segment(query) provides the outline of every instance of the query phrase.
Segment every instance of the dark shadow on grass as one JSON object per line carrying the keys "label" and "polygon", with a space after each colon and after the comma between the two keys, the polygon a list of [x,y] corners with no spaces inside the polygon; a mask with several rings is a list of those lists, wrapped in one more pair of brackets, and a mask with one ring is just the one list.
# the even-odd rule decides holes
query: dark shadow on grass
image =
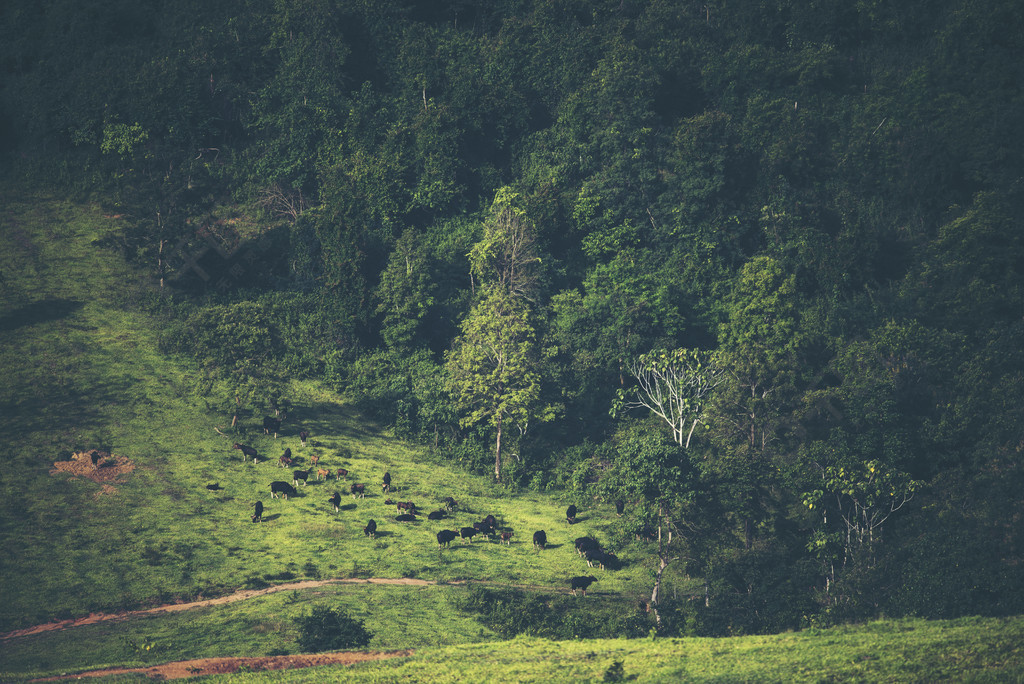
{"label": "dark shadow on grass", "polygon": [[262,521],[265,522],[272,521],[277,519],[281,517],[281,514],[277,513],[278,514],[264,515],[263,514]]}
{"label": "dark shadow on grass", "polygon": [[341,506],[339,506],[339,510],[342,511],[347,511],[354,510],[358,507],[356,503],[351,503]]}
{"label": "dark shadow on grass", "polygon": [[13,330],[23,327],[66,318],[83,307],[83,302],[75,300],[51,298],[25,304],[0,317],[0,330]]}

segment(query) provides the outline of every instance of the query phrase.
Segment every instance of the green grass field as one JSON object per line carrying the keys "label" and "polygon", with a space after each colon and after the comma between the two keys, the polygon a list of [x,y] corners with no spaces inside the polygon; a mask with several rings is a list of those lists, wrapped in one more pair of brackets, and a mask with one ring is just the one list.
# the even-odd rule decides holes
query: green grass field
{"label": "green grass field", "polygon": [[[600,681],[613,661],[643,681],[717,681],[812,680],[921,681],[956,678],[961,672],[1021,677],[1021,621],[960,621],[950,624],[884,623],[866,628],[729,640],[548,641],[522,638],[507,643],[457,608],[463,581],[522,586],[544,594],[565,594],[570,575],[595,574],[600,580],[584,604],[621,612],[651,592],[653,549],[635,541],[618,549],[625,567],[612,573],[588,568],[571,547],[573,538],[589,533],[610,541],[616,516],[609,505],[596,501],[584,507],[579,524],[568,527],[558,495],[517,492],[434,461],[426,450],[396,440],[335,394],[313,381],[293,382],[289,396],[293,409],[280,439],[263,435],[250,418],[246,435],[228,432],[229,419],[190,399],[190,369],[158,353],[159,322],[128,302],[146,281],[103,243],[119,226],[96,206],[8,193],[0,207],[0,406],[7,427],[0,436],[1,633],[53,620],[138,609],[308,578],[419,578],[438,583],[426,587],[338,584],[183,612],[145,616],[0,641],[0,679],[5,681],[112,665],[134,665],[202,657],[296,652],[294,619],[319,602],[346,608],[374,634],[371,648],[417,648],[412,658],[331,670],[327,678],[360,681]],[[268,482],[292,479],[275,461],[286,447],[304,461],[317,452],[325,466],[349,468],[352,480],[368,484],[366,499],[343,498],[343,511],[334,514],[326,499],[347,483],[312,482],[288,502],[269,498]],[[131,459],[135,469],[108,489],[89,479],[51,472],[55,461],[94,447]],[[438,550],[434,533],[468,524],[492,513],[516,533],[511,546],[479,542]],[[391,496],[431,511],[448,494],[461,504],[452,521],[397,523],[378,486],[384,470],[390,471],[399,490]],[[228,678],[324,681],[321,669]],[[255,465],[230,448],[235,440],[255,446],[268,460]],[[543,553],[532,548],[531,535],[545,528],[551,545]],[[361,530],[370,517],[379,521],[380,535],[369,540]],[[257,498],[266,506],[262,525],[248,521]],[[666,580],[682,592],[689,582],[670,569]],[[296,436],[300,423],[314,434],[304,449]]]}

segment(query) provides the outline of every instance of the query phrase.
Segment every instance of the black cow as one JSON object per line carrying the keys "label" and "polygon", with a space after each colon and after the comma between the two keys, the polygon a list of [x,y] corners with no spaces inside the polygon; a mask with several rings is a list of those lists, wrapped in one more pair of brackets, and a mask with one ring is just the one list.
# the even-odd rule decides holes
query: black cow
{"label": "black cow", "polygon": [[254,513],[252,517],[253,522],[262,522],[262,517],[264,505],[261,501],[256,501],[254,508]]}
{"label": "black cow", "polygon": [[292,485],[286,482],[278,481],[270,482],[271,497],[276,499],[278,494],[280,494],[286,499],[287,499],[289,495],[297,495],[297,492]]}
{"label": "black cow", "polygon": [[576,517],[578,510],[575,505],[570,505],[566,511],[566,517],[567,521],[570,525],[576,523]]}
{"label": "black cow", "polygon": [[427,516],[429,520],[440,520],[444,518],[446,514],[444,510],[439,510],[431,512]]}
{"label": "black cow", "polygon": [[309,474],[309,470],[298,470],[293,472],[293,483],[296,487],[301,479],[303,486],[306,486],[307,480]]}
{"label": "black cow", "polygon": [[396,516],[395,520],[402,522],[411,522],[416,520],[416,516],[412,514],[407,513],[401,514]]}
{"label": "black cow", "polygon": [[280,418],[272,417],[264,417],[263,424],[264,433],[269,435],[272,431],[276,440],[280,430],[281,422]]}
{"label": "black cow", "polygon": [[584,556],[587,561],[588,567],[594,567],[595,563],[604,569],[604,565],[607,554],[601,548],[589,548],[584,551]]}
{"label": "black cow", "polygon": [[494,531],[492,527],[485,522],[474,522],[472,526],[479,534],[483,534],[491,537]]}
{"label": "black cow", "polygon": [[212,483],[214,484],[210,484],[206,485],[206,489],[207,489],[211,491],[217,491],[221,489],[219,485],[219,483]]}
{"label": "black cow", "polygon": [[438,542],[439,548],[443,546],[449,546],[451,541],[452,541],[459,536],[458,532],[451,530],[442,530],[437,533],[436,537]]}
{"label": "black cow", "polygon": [[350,492],[353,498],[365,498],[365,485],[354,483],[350,485]]}
{"label": "black cow", "polygon": [[292,458],[290,448],[286,448],[284,453],[279,459],[279,467],[286,467],[292,465],[294,462]]}
{"label": "black cow", "polygon": [[442,500],[446,508],[449,512],[453,512],[457,505],[456,501],[450,496]]}
{"label": "black cow", "polygon": [[624,502],[621,500],[615,500],[615,506],[616,514],[621,517],[624,512]]}
{"label": "black cow", "polygon": [[591,537],[581,537],[574,540],[574,545],[578,553],[582,558],[588,550],[599,550],[600,546],[596,540]]}
{"label": "black cow", "polygon": [[92,465],[94,469],[98,467],[99,461],[103,458],[97,450],[93,449],[90,453],[90,460]]}
{"label": "black cow", "polygon": [[232,449],[238,450],[242,451],[243,455],[243,461],[245,461],[246,457],[252,457],[254,463],[256,463],[258,455],[256,449],[249,446],[240,444],[238,443],[234,443]]}
{"label": "black cow", "polygon": [[391,489],[390,485],[391,485],[392,480],[391,476],[389,472],[385,472],[383,479],[383,483],[382,487],[383,493],[388,493]]}
{"label": "black cow", "polygon": [[545,549],[547,541],[546,535],[545,531],[541,530],[535,532],[533,536],[533,543],[536,548]]}
{"label": "black cow", "polygon": [[304,448],[306,446],[306,442],[309,436],[308,431],[304,430],[299,431],[299,436],[301,444]]}
{"label": "black cow", "polygon": [[332,504],[335,513],[339,512],[341,497],[339,492],[335,491],[332,496],[328,501]]}
{"label": "black cow", "polygon": [[494,515],[489,515],[484,518],[483,522],[493,529],[493,528],[497,527],[497,521]]}
{"label": "black cow", "polygon": [[570,578],[570,586],[573,594],[575,597],[577,589],[582,590],[583,596],[586,596],[587,590],[592,583],[597,581],[597,578],[590,576],[578,576]]}
{"label": "black cow", "polygon": [[475,528],[471,527],[462,527],[459,532],[460,537],[463,539],[467,539],[471,544],[472,540],[472,537],[476,535],[478,532]]}
{"label": "black cow", "polygon": [[364,529],[364,535],[374,539],[377,528],[376,520],[370,519]]}

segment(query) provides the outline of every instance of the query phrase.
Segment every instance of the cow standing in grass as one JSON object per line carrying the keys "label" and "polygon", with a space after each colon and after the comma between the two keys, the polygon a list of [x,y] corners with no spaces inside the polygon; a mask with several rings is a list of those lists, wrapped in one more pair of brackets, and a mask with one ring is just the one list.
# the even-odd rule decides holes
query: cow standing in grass
{"label": "cow standing in grass", "polygon": [[375,520],[371,519],[364,528],[364,535],[371,538],[374,538],[377,530],[377,525]]}
{"label": "cow standing in grass", "polygon": [[570,587],[573,594],[575,597],[577,589],[582,590],[583,596],[587,596],[587,590],[592,583],[597,581],[597,578],[592,576],[578,576],[570,578]]}
{"label": "cow standing in grass", "polygon": [[257,461],[257,450],[249,446],[240,444],[238,443],[234,443],[232,449],[236,450],[240,450],[243,454],[243,463],[246,459],[246,457],[251,457],[254,463],[258,462]]}
{"label": "cow standing in grass", "polygon": [[274,438],[277,439],[281,424],[280,418],[270,417],[265,417],[263,420],[263,425],[264,433],[268,435],[272,433],[274,434]]}
{"label": "cow standing in grass", "polygon": [[450,542],[459,536],[457,531],[450,530],[440,530],[436,536],[439,548],[450,546]]}
{"label": "cow standing in grass", "polygon": [[547,540],[545,531],[539,530],[534,533],[533,538],[533,543],[535,547],[544,550],[546,546]]}
{"label": "cow standing in grass", "polygon": [[339,492],[335,491],[329,501],[332,505],[335,513],[338,513],[340,508],[341,497]]}
{"label": "cow standing in grass", "polygon": [[256,501],[254,507],[254,513],[252,516],[252,522],[262,522],[262,518],[263,512],[264,507],[262,501]]}

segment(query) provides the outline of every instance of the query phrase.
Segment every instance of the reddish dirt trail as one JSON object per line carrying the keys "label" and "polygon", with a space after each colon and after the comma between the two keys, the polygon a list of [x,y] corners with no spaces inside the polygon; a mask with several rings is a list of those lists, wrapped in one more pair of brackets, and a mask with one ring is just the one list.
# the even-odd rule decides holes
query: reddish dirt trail
{"label": "reddish dirt trail", "polygon": [[332,584],[362,583],[422,586],[437,584],[437,582],[405,578],[392,579],[382,578],[346,579],[310,580],[278,585],[258,590],[242,590],[226,596],[192,602],[163,605],[148,609],[107,614],[103,613],[95,613],[85,617],[51,622],[16,630],[0,635],[0,641],[113,620],[122,620],[134,617],[151,614],[183,611],[201,607],[231,603],[281,591],[307,589]]}
{"label": "reddish dirt trail", "polygon": [[157,680],[166,680],[214,674],[234,673],[244,669],[248,671],[260,671],[310,667],[324,665],[349,665],[360,662],[390,658],[412,656],[413,650],[399,650],[395,651],[365,652],[345,652],[284,656],[273,656],[242,658],[231,657],[202,659],[174,662],[140,668],[113,668],[39,679],[31,681],[57,681],[74,678],[107,676],[121,674],[140,673]]}

